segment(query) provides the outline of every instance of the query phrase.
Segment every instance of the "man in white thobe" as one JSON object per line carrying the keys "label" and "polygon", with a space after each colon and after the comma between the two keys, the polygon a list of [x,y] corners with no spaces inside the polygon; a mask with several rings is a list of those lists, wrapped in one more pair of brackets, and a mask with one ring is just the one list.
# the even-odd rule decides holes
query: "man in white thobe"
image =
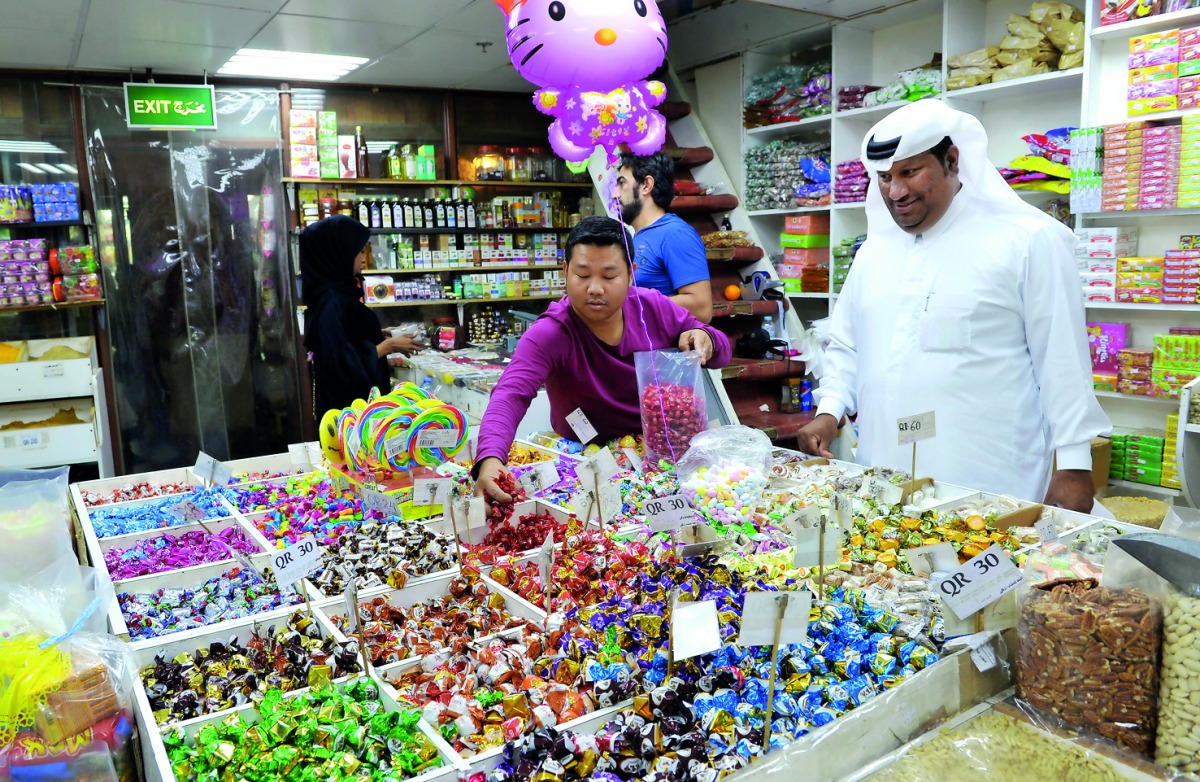
{"label": "man in white thobe", "polygon": [[930,411],[936,413],[936,436],[918,444],[916,472],[944,481],[1086,512],[1093,510],[1090,441],[1111,428],[1095,397],[1071,230],[1017,197],[988,160],[986,135],[978,119],[932,99],[901,107],[874,126],[864,139],[862,159],[873,179],[867,200],[868,238],[859,251],[833,315],[816,419],[799,433],[802,449],[826,455],[843,416],[857,411],[860,435],[857,459],[864,464],[910,470],[911,446],[898,445],[897,419]]}

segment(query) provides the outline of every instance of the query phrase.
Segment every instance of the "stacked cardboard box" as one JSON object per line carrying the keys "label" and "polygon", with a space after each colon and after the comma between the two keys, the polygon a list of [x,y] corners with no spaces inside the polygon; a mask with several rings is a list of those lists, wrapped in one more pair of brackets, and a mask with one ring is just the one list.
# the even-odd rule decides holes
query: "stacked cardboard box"
{"label": "stacked cardboard box", "polygon": [[[1200,207],[1200,115],[1190,114],[1182,118],[1180,141],[1180,151],[1178,175],[1178,189],[1177,208],[1191,208]],[[1188,77],[1190,83],[1200,86],[1200,75]],[[1195,95],[1200,100],[1200,92]]]}
{"label": "stacked cardboard box", "polygon": [[1155,335],[1154,345],[1152,381],[1156,396],[1178,398],[1181,387],[1200,375],[1200,335],[1170,333]]}
{"label": "stacked cardboard box", "polygon": [[1130,433],[1113,435],[1113,457],[1110,466],[1110,477],[1156,486],[1161,485],[1163,458],[1166,436],[1163,430],[1143,429]]}
{"label": "stacked cardboard box", "polygon": [[1160,304],[1163,299],[1163,258],[1131,256],[1119,258],[1117,264],[1116,287],[1117,301],[1123,303]]}
{"label": "stacked cardboard box", "polygon": [[1150,396],[1154,396],[1153,375],[1153,351],[1148,349],[1132,348],[1123,348],[1117,355],[1117,391],[1126,394]]}
{"label": "stacked cardboard box", "polygon": [[340,177],[338,154],[337,113],[332,111],[319,111],[317,122],[317,142],[320,178],[325,179],[336,179]]}
{"label": "stacked cardboard box", "polygon": [[1181,489],[1176,461],[1179,423],[1178,413],[1174,413],[1167,416],[1167,424],[1162,466],[1161,485],[1168,488]]}
{"label": "stacked cardboard box", "polygon": [[782,262],[778,264],[777,271],[788,293],[828,293],[830,280],[829,271],[830,250],[829,245],[829,214],[818,214],[790,216],[786,219],[784,232],[780,237],[780,244],[783,250]]}
{"label": "stacked cardboard box", "polygon": [[1135,36],[1129,38],[1128,61],[1127,111],[1130,116],[1178,109],[1180,40],[1180,29]]}
{"label": "stacked cardboard box", "polygon": [[1195,304],[1200,296],[1200,250],[1193,249],[1167,250],[1164,259],[1163,302],[1171,304]]}
{"label": "stacked cardboard box", "polygon": [[320,178],[320,170],[318,153],[317,116],[318,112],[314,111],[292,109],[289,115],[289,148],[290,176],[296,178]]}
{"label": "stacked cardboard box", "polygon": [[1104,126],[1104,159],[1102,173],[1103,181],[1101,199],[1101,211],[1123,211],[1137,208],[1140,192],[1143,140],[1142,135],[1147,122],[1132,122]]}
{"label": "stacked cardboard box", "polygon": [[1087,323],[1086,328],[1088,336],[1093,370],[1094,387],[1099,390],[1116,391],[1118,382],[1119,354],[1125,347],[1128,337],[1129,325],[1122,323]]}
{"label": "stacked cardboard box", "polygon": [[1078,241],[1075,250],[1076,261],[1085,300],[1091,302],[1115,302],[1117,298],[1117,281],[1118,263],[1122,256],[1135,256],[1137,248],[1138,229],[1125,227],[1096,227],[1076,229]]}

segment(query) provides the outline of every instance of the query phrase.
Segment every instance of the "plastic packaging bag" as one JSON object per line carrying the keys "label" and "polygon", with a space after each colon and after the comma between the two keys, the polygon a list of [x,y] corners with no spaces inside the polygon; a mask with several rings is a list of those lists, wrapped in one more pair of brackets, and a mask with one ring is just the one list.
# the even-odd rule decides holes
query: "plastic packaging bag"
{"label": "plastic packaging bag", "polygon": [[700,354],[694,351],[658,350],[635,353],[635,359],[646,457],[651,460],[666,459],[674,463],[686,452],[693,437],[707,428],[706,396],[702,384]]}
{"label": "plastic packaging bag", "polygon": [[691,446],[678,462],[676,468],[680,485],[692,506],[712,520],[728,523],[736,517],[748,520],[768,483],[772,468],[771,441],[762,431],[743,426],[728,426],[702,432],[692,438]]}
{"label": "plastic packaging bag", "polygon": [[49,469],[18,469],[0,470],[0,570],[6,580],[17,582],[47,567],[62,557],[74,557],[68,507],[68,467]]}
{"label": "plastic packaging bag", "polygon": [[947,64],[950,70],[954,70],[973,67],[992,69],[992,61],[999,51],[998,47],[990,46],[978,50],[948,57]]}
{"label": "plastic packaging bag", "polygon": [[0,647],[0,779],[82,779],[132,782],[138,778],[133,754],[132,667],[127,644],[103,633],[104,614],[112,597],[111,584],[66,558],[22,584],[0,583],[0,623],[6,636]]}
{"label": "plastic packaging bag", "polygon": [[1106,760],[1085,747],[1087,741],[1071,741],[1043,732],[1022,719],[993,711],[981,715],[954,729],[943,731],[928,741],[913,744],[900,756],[876,773],[865,778],[871,782],[900,782],[934,780],[941,782],[971,782],[983,778],[993,782],[1022,782],[1031,779],[1031,769],[1036,771],[1036,779],[1052,779],[1058,782],[1119,782],[1125,778]]}
{"label": "plastic packaging bag", "polygon": [[1031,588],[1022,602],[1018,627],[1017,695],[1033,708],[1141,753],[1149,753],[1154,741],[1157,716],[1158,675],[1156,665],[1161,644],[1161,600],[1141,588],[1101,586],[1095,579],[1049,581]]}

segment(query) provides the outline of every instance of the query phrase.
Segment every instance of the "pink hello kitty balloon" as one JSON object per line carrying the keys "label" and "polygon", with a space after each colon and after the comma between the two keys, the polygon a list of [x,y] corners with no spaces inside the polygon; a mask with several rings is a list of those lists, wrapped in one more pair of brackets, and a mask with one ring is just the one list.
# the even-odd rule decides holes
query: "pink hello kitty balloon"
{"label": "pink hello kitty balloon", "polygon": [[655,0],[495,0],[507,15],[507,45],[512,63],[522,76],[540,87],[534,94],[534,104],[541,112],[556,118],[549,130],[549,140],[556,154],[568,162],[581,163],[589,158],[597,144],[616,157],[622,144],[637,154],[648,156],[662,147],[667,125],[663,116],[652,109],[667,97],[663,83],[643,80],[663,63],[667,50],[667,30]]}

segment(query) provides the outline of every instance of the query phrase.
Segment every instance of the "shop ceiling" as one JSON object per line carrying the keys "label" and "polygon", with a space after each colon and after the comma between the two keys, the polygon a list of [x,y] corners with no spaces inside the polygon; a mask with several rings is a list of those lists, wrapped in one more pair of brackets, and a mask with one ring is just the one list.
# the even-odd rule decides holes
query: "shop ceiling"
{"label": "shop ceiling", "polygon": [[[215,72],[241,47],[366,56],[371,62],[341,81],[348,83],[489,90],[524,91],[530,87],[510,66],[503,44],[503,15],[494,0],[0,0],[0,68],[128,71],[196,75]],[[672,64],[682,70],[779,38],[781,30],[796,33],[829,25],[831,20],[853,18],[891,6],[909,4],[882,0],[662,0],[660,5],[670,24]]]}

